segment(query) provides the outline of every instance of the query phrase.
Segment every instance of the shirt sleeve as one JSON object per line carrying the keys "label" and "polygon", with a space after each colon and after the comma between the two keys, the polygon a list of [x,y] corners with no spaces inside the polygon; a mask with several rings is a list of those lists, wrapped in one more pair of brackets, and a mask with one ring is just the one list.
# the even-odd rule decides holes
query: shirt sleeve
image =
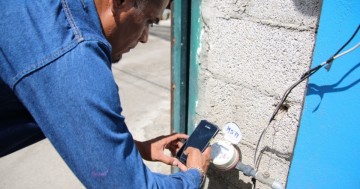
{"label": "shirt sleeve", "polygon": [[108,57],[108,53],[101,43],[96,41],[84,41],[76,47],[48,65],[24,77],[15,87],[16,94],[29,111],[41,129],[70,168],[83,184],[88,188],[199,188],[201,175],[194,170],[168,175],[164,175],[151,172],[145,165],[125,124],[118,93],[118,89],[112,74]]}

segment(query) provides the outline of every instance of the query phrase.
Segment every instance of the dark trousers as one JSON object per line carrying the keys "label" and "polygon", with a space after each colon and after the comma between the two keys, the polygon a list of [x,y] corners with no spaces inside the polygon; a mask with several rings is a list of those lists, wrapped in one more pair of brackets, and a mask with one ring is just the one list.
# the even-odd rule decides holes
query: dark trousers
{"label": "dark trousers", "polygon": [[19,101],[11,90],[0,80],[0,144],[0,157],[2,157],[20,149],[46,138],[42,132],[34,120],[29,113],[25,108]]}

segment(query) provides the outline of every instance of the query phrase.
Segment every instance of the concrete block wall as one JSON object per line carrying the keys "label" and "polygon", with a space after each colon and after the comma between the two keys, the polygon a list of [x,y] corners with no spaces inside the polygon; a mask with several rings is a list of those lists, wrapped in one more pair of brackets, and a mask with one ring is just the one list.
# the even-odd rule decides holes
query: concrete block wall
{"label": "concrete block wall", "polygon": [[[206,119],[222,127],[228,122],[235,122],[240,126],[243,138],[239,146],[242,153],[242,162],[249,165],[254,166],[255,149],[261,134],[268,122],[275,108],[286,89],[292,85],[310,66],[319,16],[321,8],[321,0],[202,0],[201,6],[202,26],[201,43],[199,51],[199,67],[198,98],[194,123],[196,123],[201,119]],[[269,127],[259,146],[259,151],[263,151],[258,171],[269,172],[271,176],[285,185],[287,178],[302,109],[306,83],[303,83],[292,91],[276,119]],[[236,171],[219,172],[212,166],[209,171],[209,177],[204,188],[252,188],[251,179]],[[257,182],[256,188],[270,188]]]}

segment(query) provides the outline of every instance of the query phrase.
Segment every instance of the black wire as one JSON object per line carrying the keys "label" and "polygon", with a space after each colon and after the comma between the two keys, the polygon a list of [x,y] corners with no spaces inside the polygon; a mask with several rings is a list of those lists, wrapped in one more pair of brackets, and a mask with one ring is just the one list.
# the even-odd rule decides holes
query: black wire
{"label": "black wire", "polygon": [[318,71],[320,68],[327,64],[331,63],[335,58],[335,56],[339,54],[352,40],[356,35],[358,32],[360,28],[360,23],[355,31],[345,44],[334,54],[324,63],[326,64],[321,64],[309,70],[302,75],[300,79],[287,89],[283,95],[280,102],[275,109],[269,121],[267,126],[263,131],[260,136],[256,146],[255,153],[254,162],[256,167],[258,167],[260,163],[260,160],[255,160],[258,148],[261,140],[268,127],[269,127],[271,123],[275,118],[281,107],[284,103],[288,96],[295,87]]}
{"label": "black wire", "polygon": [[[303,81],[308,78],[315,73],[322,67],[325,65],[321,65],[321,64],[311,69],[303,74],[299,80],[288,89],[287,89],[282,98],[280,102],[277,106],[269,121],[269,124],[273,121],[280,108],[283,104],[290,93],[295,87]],[[332,62],[333,61],[335,56],[339,54],[352,40],[356,35],[360,28],[360,23],[359,25],[355,31],[345,44],[334,54],[326,61],[326,65],[327,64]]]}
{"label": "black wire", "polygon": [[[335,56],[339,54],[352,40],[356,35],[360,28],[360,23],[359,25],[353,34],[343,46],[332,56],[324,63],[328,64],[332,62],[333,62]],[[310,76],[320,69],[323,65],[318,65],[318,66],[304,73],[301,78],[302,78],[308,75]]]}
{"label": "black wire", "polygon": [[280,102],[277,106],[275,110],[270,119],[268,124],[270,124],[274,119],[281,107],[284,103],[288,96],[294,88],[298,85],[303,81],[309,77],[318,70],[318,68],[316,71],[311,74],[306,75],[308,76],[303,77],[299,80],[286,90]]}
{"label": "black wire", "polygon": [[256,189],[256,180],[257,179],[253,178],[251,180],[253,184],[253,189]]}
{"label": "black wire", "polygon": [[353,34],[349,39],[336,53],[329,59],[328,58],[327,62],[331,60],[330,59],[331,59],[341,52],[352,40],[356,35],[360,28],[360,23],[359,25]]}
{"label": "black wire", "polygon": [[303,74],[301,77],[301,79],[305,77],[308,78],[309,77],[316,72],[323,66],[321,65],[320,65],[316,66],[316,67],[311,69]]}

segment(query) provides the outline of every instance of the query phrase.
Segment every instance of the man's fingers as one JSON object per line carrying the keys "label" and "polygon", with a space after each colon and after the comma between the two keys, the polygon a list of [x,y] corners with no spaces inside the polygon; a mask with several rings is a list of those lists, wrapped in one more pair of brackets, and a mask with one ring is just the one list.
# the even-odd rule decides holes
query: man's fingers
{"label": "man's fingers", "polygon": [[190,147],[186,147],[188,148],[184,151],[184,154],[189,155],[187,154],[194,153],[201,153],[199,149],[189,146]]}
{"label": "man's fingers", "polygon": [[187,171],[188,168],[177,159],[175,159],[173,163],[173,166],[177,166],[181,171]]}
{"label": "man's fingers", "polygon": [[181,139],[187,139],[188,137],[188,135],[181,133],[175,133],[170,135],[169,134],[169,138],[168,136],[167,138],[169,142],[171,141],[175,141]]}
{"label": "man's fingers", "polygon": [[207,147],[202,154],[206,156],[204,157],[210,157],[211,153],[211,147]]}
{"label": "man's fingers", "polygon": [[165,148],[170,150],[172,153],[176,153],[176,151],[184,144],[179,140],[182,139],[187,139],[188,137],[188,135],[180,133],[176,133],[172,134],[167,137],[166,138],[164,142],[168,144],[165,147]]}
{"label": "man's fingers", "polygon": [[177,159],[164,155],[162,155],[159,160],[164,163],[168,165],[173,165],[174,163]]}

